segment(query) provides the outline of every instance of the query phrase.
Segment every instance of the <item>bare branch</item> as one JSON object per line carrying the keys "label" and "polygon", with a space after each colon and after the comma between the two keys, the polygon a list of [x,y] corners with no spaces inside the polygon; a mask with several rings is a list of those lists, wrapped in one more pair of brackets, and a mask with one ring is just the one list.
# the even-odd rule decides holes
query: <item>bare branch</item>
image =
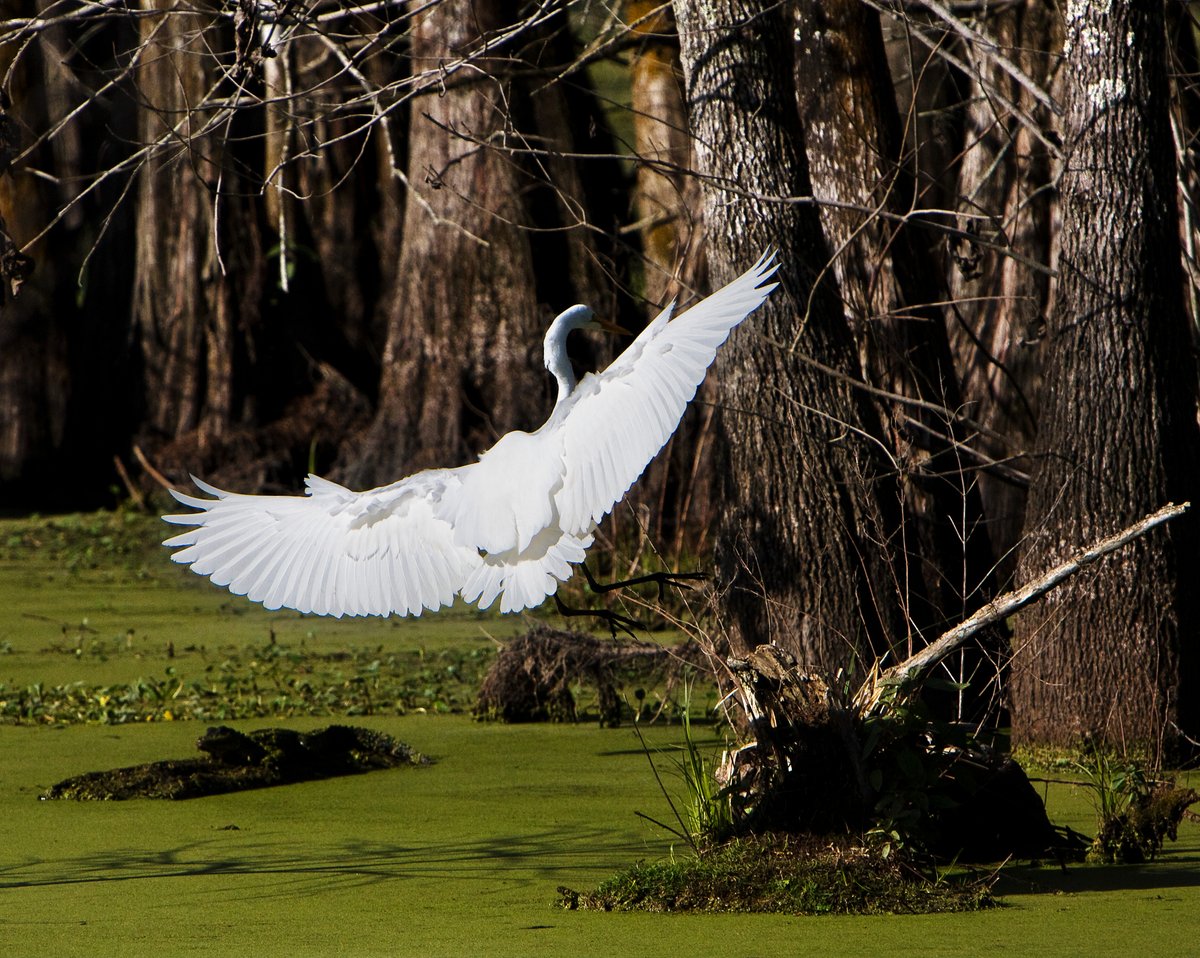
{"label": "bare branch", "polygon": [[1169,504],[1116,534],[1098,541],[1019,589],[1007,593],[995,599],[921,651],[873,678],[858,691],[856,700],[864,714],[877,710],[881,699],[881,691],[889,687],[903,692],[913,689],[933,667],[983,629],[1027,607],[1064,580],[1162,524],[1186,512],[1190,507],[1190,501],[1179,504]]}

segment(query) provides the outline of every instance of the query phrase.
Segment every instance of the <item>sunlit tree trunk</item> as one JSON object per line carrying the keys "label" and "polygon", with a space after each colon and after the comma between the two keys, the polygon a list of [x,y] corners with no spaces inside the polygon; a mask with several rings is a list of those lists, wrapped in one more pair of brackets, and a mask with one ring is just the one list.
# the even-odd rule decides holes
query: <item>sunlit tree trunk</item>
{"label": "sunlit tree trunk", "polygon": [[[357,486],[390,481],[416,468],[465,462],[510,430],[538,426],[552,404],[549,381],[541,366],[541,337],[554,314],[600,286],[591,264],[571,232],[550,234],[537,257],[530,227],[563,226],[562,209],[585,208],[580,182],[543,150],[570,147],[560,90],[548,91],[538,98],[514,78],[508,49],[486,49],[482,38],[513,22],[506,8],[491,0],[448,0],[420,12],[410,31],[413,75],[446,68],[473,49],[480,51],[468,68],[446,73],[444,84],[413,100],[409,116],[402,240],[387,312],[387,334],[377,415],[366,434],[344,447],[342,477]],[[568,224],[586,232],[586,221]]]}
{"label": "sunlit tree trunk", "polygon": [[[1050,330],[1039,434],[1039,469],[1028,506],[1022,573],[1028,579],[1081,543],[1109,534],[1169,501],[1198,500],[1196,378],[1181,296],[1173,152],[1169,125],[1163,6],[1127,0],[1098,3],[1079,0],[1066,5],[1066,128],[1060,289]],[[1020,619],[1012,670],[1013,735],[1021,742],[1067,743],[1089,734],[1120,745],[1177,744],[1181,731],[1195,736],[1195,699],[1198,560],[1195,519],[1185,517],[1059,588]]]}
{"label": "sunlit tree trunk", "polygon": [[624,5],[624,18],[639,39],[630,67],[631,105],[636,154],[639,159],[634,187],[634,204],[645,260],[645,297],[651,304],[660,304],[678,295],[696,277],[701,235],[699,187],[694,177],[686,175],[693,155],[679,61],[679,47],[671,8],[651,0],[628,0]]}
{"label": "sunlit tree trunk", "polygon": [[[630,216],[641,240],[641,269],[630,271],[631,279],[640,276],[640,293],[648,320],[670,300],[689,299],[693,291],[707,285],[703,238],[703,200],[699,181],[688,173],[694,161],[679,55],[679,43],[671,7],[652,0],[625,0],[622,16],[638,41],[632,52],[630,67],[631,119],[636,160]],[[713,479],[711,390],[706,385],[686,414],[678,430],[639,484],[636,495],[644,504],[652,540],[675,561],[704,554],[711,541]]]}

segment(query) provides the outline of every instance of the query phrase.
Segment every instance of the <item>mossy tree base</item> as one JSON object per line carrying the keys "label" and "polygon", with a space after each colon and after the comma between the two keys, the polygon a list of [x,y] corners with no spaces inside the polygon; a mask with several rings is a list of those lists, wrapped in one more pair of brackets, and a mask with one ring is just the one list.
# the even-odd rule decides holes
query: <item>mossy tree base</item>
{"label": "mossy tree base", "polygon": [[916,914],[973,911],[994,906],[989,880],[958,878],[939,880],[928,876],[895,857],[884,857],[867,849],[850,847],[819,839],[771,834],[734,841],[702,852],[697,856],[649,864],[640,863],[604,882],[593,892],[583,893],[560,887],[560,907],[605,910],[748,912],[811,914]]}

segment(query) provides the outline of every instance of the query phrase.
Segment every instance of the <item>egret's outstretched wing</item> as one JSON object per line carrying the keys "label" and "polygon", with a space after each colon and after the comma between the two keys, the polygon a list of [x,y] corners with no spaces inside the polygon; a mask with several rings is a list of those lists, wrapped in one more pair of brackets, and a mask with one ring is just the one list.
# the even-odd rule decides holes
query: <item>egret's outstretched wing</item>
{"label": "egret's outstretched wing", "polygon": [[569,409],[561,419],[551,419],[546,428],[561,430],[565,468],[563,483],[555,498],[562,529],[572,533],[585,533],[618,502],[677,428],[683,413],[731,330],[763,302],[776,284],[764,285],[776,270],[775,253],[768,251],[746,273],[672,320],[672,306],[668,306],[603,373],[586,376],[578,386]]}
{"label": "egret's outstretched wing", "polygon": [[450,604],[483,560],[476,549],[455,543],[451,525],[435,515],[435,508],[446,487],[459,481],[453,470],[429,470],[389,486],[359,493],[311,475],[306,481],[307,496],[253,496],[225,492],[192,477],[200,489],[214,498],[207,499],[174,493],[176,499],[200,512],[163,517],[169,522],[194,527],[165,541],[164,545],[182,548],[171,557],[214,582],[274,610],[284,606],[304,612],[336,616],[416,614]]}
{"label": "egret's outstretched wing", "polygon": [[[594,525],[620,499],[673,432],[728,332],[761,303],[775,285],[764,285],[775,270],[772,253],[761,258],[750,271],[672,321],[669,306],[605,372],[587,377],[571,392],[572,377],[557,374],[563,395],[546,425],[534,433],[510,432],[474,464],[454,469],[429,470],[384,487],[360,493],[310,475],[305,496],[257,496],[229,493],[195,480],[208,499],[175,493],[177,500],[198,512],[163,518],[191,528],[163,543],[180,550],[172,558],[234,592],[275,609],[282,607],[335,616],[416,614],[452,603],[456,594],[485,608],[500,597],[502,611],[511,612],[540,604],[584,557]],[[546,351],[561,349],[569,324],[555,340],[548,333]],[[584,321],[591,312],[571,309],[559,318]]]}

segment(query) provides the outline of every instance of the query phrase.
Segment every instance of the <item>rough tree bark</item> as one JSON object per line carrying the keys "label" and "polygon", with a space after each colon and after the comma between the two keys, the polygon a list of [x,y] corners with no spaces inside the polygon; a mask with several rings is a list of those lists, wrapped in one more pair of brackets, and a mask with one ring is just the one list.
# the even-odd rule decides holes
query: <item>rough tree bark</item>
{"label": "rough tree bark", "polygon": [[154,151],[141,169],[138,182],[133,317],[142,362],[143,434],[153,442],[189,435],[201,452],[243,418],[245,410],[236,377],[246,375],[258,322],[264,267],[257,221],[240,188],[230,155],[233,123],[207,127],[213,116],[211,109],[198,109],[218,79],[219,64],[208,52],[205,15],[181,11],[169,0],[143,0],[143,10],[160,13],[139,19],[144,52],[136,76],[145,103],[139,113],[139,138],[142,143],[181,144],[178,149]]}
{"label": "rough tree bark", "polygon": [[[1196,377],[1183,309],[1162,5],[1131,0],[1073,0],[1066,7],[1066,129],[1060,290],[1051,326],[1039,433],[1040,467],[1029,500],[1022,570],[1025,576],[1054,562],[1072,545],[1108,533],[1169,501],[1195,500],[1197,473]],[[1069,743],[1089,734],[1116,744],[1172,745],[1183,731],[1195,735],[1195,699],[1198,560],[1194,512],[1062,586],[1020,618],[1012,671],[1013,737],[1022,742]]]}
{"label": "rough tree bark", "polygon": [[833,671],[858,657],[870,655],[902,631],[890,572],[880,567],[886,498],[876,490],[870,415],[850,386],[803,361],[810,357],[852,379],[858,370],[853,341],[825,267],[829,257],[815,208],[788,200],[811,193],[793,75],[792,26],[789,9],[751,0],[681,0],[675,5],[698,168],[705,175],[706,227],[713,285],[730,278],[769,246],[780,249],[780,287],[719,354],[725,514],[718,549],[722,612],[735,652],[773,641],[793,651],[803,663]]}
{"label": "rough tree bark", "polygon": [[[128,27],[114,22],[96,24],[85,30],[52,21],[61,9],[43,0],[10,0],[0,5],[0,20],[47,17],[34,42],[11,40],[0,47],[0,72],[4,86],[0,99],[0,345],[0,505],[53,510],[77,507],[105,496],[113,477],[112,455],[126,441],[132,420],[128,357],[129,215],[112,207],[124,184],[110,180],[87,192],[91,173],[126,156],[135,137],[131,109],[98,96],[103,108],[78,114],[51,139],[41,135],[73,107],[82,90],[92,89],[113,64]],[[20,253],[61,210],[63,214],[51,231]]]}
{"label": "rough tree bark", "polygon": [[822,222],[836,255],[834,263],[848,321],[857,334],[866,378],[884,389],[925,404],[886,403],[883,408],[892,442],[902,458],[901,485],[912,539],[907,551],[913,574],[905,594],[910,620],[921,632],[940,629],[945,622],[968,614],[992,594],[991,571],[994,560],[967,452],[968,429],[958,417],[963,405],[941,310],[948,297],[939,275],[928,266],[934,259],[931,237],[918,220],[905,219],[916,198],[910,169],[902,163],[903,136],[878,16],[858,0],[806,1],[797,4],[797,74],[813,187],[818,199],[833,202],[821,207]]}
{"label": "rough tree bark", "polygon": [[[60,198],[57,187],[25,173],[26,163],[13,164],[28,145],[24,131],[42,129],[51,113],[49,102],[58,91],[39,47],[17,61],[18,44],[0,46],[0,70],[7,79],[6,102],[0,105],[0,121],[3,125],[0,166],[0,251],[3,274],[0,278],[0,411],[0,488],[10,506],[32,491],[32,486],[47,481],[52,471],[54,454],[62,438],[69,384],[66,335],[54,308],[54,293],[59,280],[55,257],[49,254],[52,245],[43,241],[23,253],[18,251],[34,237]],[[3,18],[36,15],[36,4],[7,0],[0,7]],[[50,30],[45,41],[52,55],[60,31]]]}
{"label": "rough tree bark", "polygon": [[[1057,117],[998,65],[992,51],[964,42],[960,54],[972,69],[958,172],[957,227],[986,239],[994,246],[952,239],[948,267],[952,306],[949,328],[970,414],[986,428],[975,441],[992,459],[1011,464],[1021,474],[1015,478],[984,471],[978,479],[999,561],[999,580],[1009,581],[1015,571],[1027,490],[1025,479],[1032,470],[1044,349],[1043,335],[1054,294],[1056,192],[1053,185],[1061,163],[1052,146]],[[995,40],[999,52],[1048,94],[1058,95],[1062,23],[1060,11],[1038,0],[1027,1],[991,12],[976,24]],[[1011,104],[1045,133],[1040,137],[1005,104]]]}
{"label": "rough tree bark", "polygon": [[[532,425],[543,397],[535,351],[540,323],[529,242],[521,227],[529,224],[520,204],[518,172],[506,156],[479,143],[505,133],[510,87],[502,57],[484,57],[448,76],[442,93],[414,98],[409,113],[407,191],[402,244],[391,294],[378,411],[358,450],[347,459],[343,477],[353,485],[372,485],[392,480],[417,468],[461,463],[509,429]],[[410,27],[412,70],[416,73],[454,62],[505,21],[501,5],[491,0],[446,0],[423,10]]]}
{"label": "rough tree bark", "polygon": [[[594,237],[612,232],[611,172],[597,166],[584,177],[571,159],[596,121],[588,105],[555,82],[553,64],[568,65],[573,54],[564,12],[494,48],[482,42],[516,21],[516,13],[494,0],[448,0],[420,11],[410,30],[413,74],[452,65],[475,49],[470,65],[448,73],[443,87],[411,101],[407,139],[408,160],[401,251],[389,297],[387,335],[377,413],[371,427],[343,451],[342,479],[356,486],[387,482],[418,468],[464,462],[509,430],[538,426],[552,407],[551,382],[542,369],[541,339],[552,316],[575,301],[586,301],[604,315],[619,316],[621,309],[605,273],[613,268],[613,253]],[[540,67],[536,72],[515,69],[528,58]]]}
{"label": "rough tree bark", "polygon": [[[971,458],[971,428],[963,418],[963,401],[949,343],[944,309],[949,297],[940,272],[929,267],[935,261],[935,236],[920,217],[909,217],[917,198],[911,167],[903,162],[903,133],[878,15],[859,0],[802,0],[796,5],[797,79],[814,193],[822,201],[821,218],[835,254],[834,265],[848,322],[856,334],[866,379],[892,394],[915,402],[881,400],[882,418],[899,463],[897,474],[903,514],[901,599],[909,628],[904,650],[908,655],[951,622],[963,619],[994,595],[994,556],[975,475],[980,463]],[[997,678],[1009,638],[1003,628],[993,628],[944,666],[964,688],[938,695],[940,712],[978,720],[999,705]]]}

